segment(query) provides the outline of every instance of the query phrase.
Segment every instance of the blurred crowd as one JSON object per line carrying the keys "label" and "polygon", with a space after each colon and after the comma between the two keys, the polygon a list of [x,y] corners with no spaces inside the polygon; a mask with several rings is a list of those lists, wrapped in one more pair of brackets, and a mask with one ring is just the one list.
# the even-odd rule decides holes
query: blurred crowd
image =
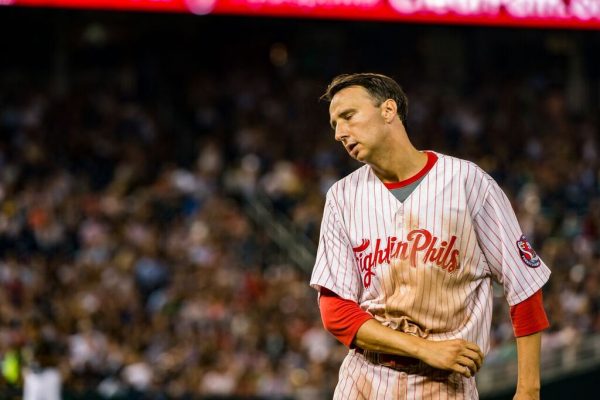
{"label": "blurred crowd", "polygon": [[[281,65],[272,71],[231,66],[225,72],[189,71],[173,94],[151,89],[147,68],[126,64],[114,68],[72,70],[69,84],[57,87],[52,77],[33,79],[23,72],[0,76],[0,353],[3,365],[2,387],[19,387],[23,382],[11,364],[31,368],[41,359],[59,369],[69,392],[90,397],[189,398],[224,395],[314,399],[331,394],[345,349],[322,329],[315,292],[308,286],[308,273],[284,258],[263,227],[245,215],[244,204],[257,193],[266,193],[277,211],[291,220],[304,235],[317,242],[325,190],[336,180],[358,167],[335,141],[328,125],[327,105],[317,101],[331,76],[307,76]],[[476,162],[500,182],[514,206],[524,232],[554,273],[544,289],[544,301],[552,326],[544,334],[545,349],[563,348],[590,333],[600,333],[600,158],[598,109],[572,112],[564,87],[529,75],[479,82],[468,90],[403,76],[404,70],[389,70],[409,92],[409,133],[419,148],[435,150]],[[489,364],[509,356],[513,334],[501,289],[497,294]]]}

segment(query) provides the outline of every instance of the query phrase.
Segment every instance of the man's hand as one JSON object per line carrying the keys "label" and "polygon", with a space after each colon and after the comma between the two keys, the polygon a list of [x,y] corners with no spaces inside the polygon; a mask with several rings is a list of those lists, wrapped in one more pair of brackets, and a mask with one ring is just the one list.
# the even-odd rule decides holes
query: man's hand
{"label": "man's hand", "polygon": [[468,378],[472,377],[481,367],[483,362],[484,356],[479,347],[474,343],[460,339],[455,340],[439,341],[427,341],[425,345],[420,349],[418,358],[432,367],[444,370],[456,372]]}

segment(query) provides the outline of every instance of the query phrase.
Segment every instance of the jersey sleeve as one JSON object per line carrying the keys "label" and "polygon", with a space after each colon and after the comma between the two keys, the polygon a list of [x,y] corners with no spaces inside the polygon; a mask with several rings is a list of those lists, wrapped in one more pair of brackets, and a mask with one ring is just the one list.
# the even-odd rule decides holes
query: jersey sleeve
{"label": "jersey sleeve", "polygon": [[322,287],[330,290],[342,298],[359,303],[361,286],[360,279],[349,238],[343,226],[334,196],[331,189],[327,194],[321,225],[319,242],[315,264],[309,284],[318,291]]}
{"label": "jersey sleeve", "polygon": [[539,290],[547,281],[551,273],[549,269],[533,249],[523,234],[509,200],[499,186],[491,177],[487,176],[488,181],[487,190],[482,203],[474,218],[474,227],[489,270],[496,281],[503,285],[505,296],[509,305],[512,306],[525,300]]}

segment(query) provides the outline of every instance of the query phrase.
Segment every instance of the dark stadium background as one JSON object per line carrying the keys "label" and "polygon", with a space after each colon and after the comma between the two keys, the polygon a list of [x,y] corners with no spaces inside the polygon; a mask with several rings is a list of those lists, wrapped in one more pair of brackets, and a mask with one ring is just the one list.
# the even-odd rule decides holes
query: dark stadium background
{"label": "dark stadium background", "polygon": [[[343,21],[9,8],[0,10],[0,281],[0,353],[5,367],[12,356],[23,366],[33,362],[38,349],[65,374],[65,399],[101,398],[100,393],[118,398],[330,398],[344,350],[322,331],[314,294],[308,286],[309,257],[295,252],[312,248],[318,233],[323,193],[329,183],[357,167],[334,142],[328,123],[327,106],[317,100],[330,77],[342,72],[373,71],[394,75],[409,94],[409,133],[418,147],[434,149],[478,162],[503,185],[533,243],[554,272],[543,292],[552,326],[544,337],[543,399],[589,398],[600,372],[600,135],[600,32],[589,30],[520,29]],[[484,368],[495,372],[483,399],[512,399],[515,367],[512,333],[503,299],[499,296],[492,333],[495,346]],[[2,375],[1,398],[19,398],[23,381]],[[138,387],[130,376],[137,374],[152,374],[152,379]],[[77,350],[82,338],[89,338],[95,351]],[[276,228],[290,235],[278,241],[272,237]],[[509,384],[494,386],[505,375]]]}

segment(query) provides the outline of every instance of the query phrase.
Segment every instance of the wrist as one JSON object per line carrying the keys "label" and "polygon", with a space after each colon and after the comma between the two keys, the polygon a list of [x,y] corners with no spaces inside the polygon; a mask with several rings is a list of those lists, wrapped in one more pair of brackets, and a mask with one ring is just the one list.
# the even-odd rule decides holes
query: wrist
{"label": "wrist", "polygon": [[518,383],[516,392],[518,393],[529,394],[538,394],[540,391],[540,387],[539,382],[536,386],[536,384],[519,384]]}
{"label": "wrist", "polygon": [[517,390],[514,397],[513,396],[513,400],[540,400],[540,391],[538,390],[533,390],[527,389],[527,391],[517,389]]}
{"label": "wrist", "polygon": [[521,376],[517,380],[517,391],[525,393],[539,393],[541,386],[539,376],[539,374],[524,374],[519,371]]}
{"label": "wrist", "polygon": [[411,341],[411,345],[409,347],[409,356],[423,361],[427,358],[427,350],[428,352],[427,340],[417,337],[409,335]]}

